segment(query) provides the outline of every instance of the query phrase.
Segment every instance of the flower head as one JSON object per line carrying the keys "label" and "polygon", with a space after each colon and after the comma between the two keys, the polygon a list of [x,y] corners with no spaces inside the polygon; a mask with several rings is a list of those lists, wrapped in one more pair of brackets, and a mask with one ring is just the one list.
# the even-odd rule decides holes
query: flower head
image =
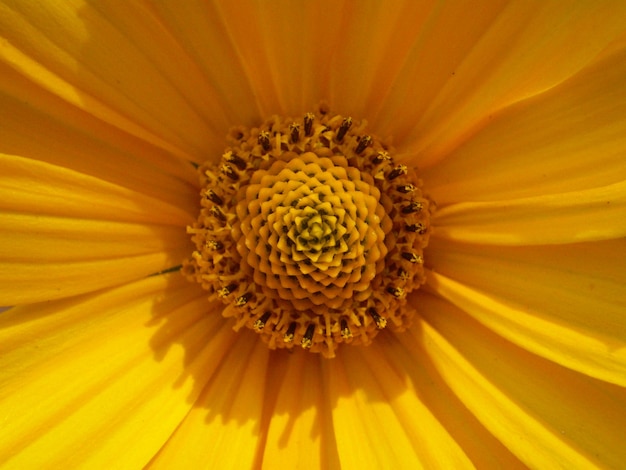
{"label": "flower head", "polygon": [[626,222],[626,7],[619,2],[481,2],[480,7],[454,2],[63,2],[29,2],[0,1],[0,305],[12,307],[0,314],[0,459],[9,468],[73,467],[260,468],[417,468],[620,467],[626,459],[622,438],[626,429]]}

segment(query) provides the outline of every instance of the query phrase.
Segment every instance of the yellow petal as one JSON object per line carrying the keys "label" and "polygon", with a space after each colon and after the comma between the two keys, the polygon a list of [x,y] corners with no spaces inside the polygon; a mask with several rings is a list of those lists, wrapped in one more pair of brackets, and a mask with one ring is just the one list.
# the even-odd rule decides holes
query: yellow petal
{"label": "yellow petal", "polygon": [[[164,446],[151,462],[148,468],[256,468],[257,464],[261,419],[264,409],[264,390],[269,350],[253,332],[239,333],[235,342],[229,346],[229,350],[223,348],[218,352],[224,357],[218,358],[213,355],[215,373],[190,411]],[[208,379],[211,375],[203,372],[198,378]],[[229,323],[219,318],[225,324]]]}
{"label": "yellow petal", "polygon": [[[68,104],[87,111],[102,121],[179,155],[199,155],[208,148],[207,143],[223,135],[227,125],[220,109],[226,109],[217,99],[217,95],[188,56],[152,9],[137,4],[115,7],[126,9],[114,15],[105,6],[101,6],[102,11],[91,4],[77,0],[62,3],[46,2],[33,9],[20,2],[0,6],[0,24],[7,42],[3,44],[5,61],[24,80],[35,84]],[[212,46],[220,48],[219,41]],[[129,18],[141,19],[131,22]]]}
{"label": "yellow petal", "polygon": [[534,98],[526,100],[489,117],[488,124],[434,166],[425,170],[422,176],[433,198],[441,205],[462,201],[477,201],[519,198],[586,190],[610,185],[624,180],[626,176],[626,159],[623,152],[626,147],[626,51],[626,47],[613,52],[567,81]]}
{"label": "yellow petal", "polygon": [[0,208],[6,211],[101,219],[106,220],[154,223],[184,227],[192,220],[195,207],[177,207],[142,194],[75,171],[38,161],[7,154],[0,154],[0,176],[2,183],[0,187]]}
{"label": "yellow petal", "polygon": [[439,295],[456,305],[483,325],[521,347],[559,364],[596,378],[624,386],[626,385],[626,328],[622,319],[626,304],[623,282],[626,275],[626,239],[598,243],[561,246],[510,248],[488,247],[445,242],[436,239],[432,241],[429,262],[433,269],[428,278],[428,286]]}
{"label": "yellow petal", "polygon": [[524,463],[532,468],[619,468],[626,457],[626,450],[622,444],[622,437],[626,431],[626,390],[576,373],[544,360],[515,346],[490,332],[451,304],[424,294],[420,299],[423,322],[418,329],[412,330],[414,340],[422,343],[434,367],[459,398],[485,427],[489,430]]}
{"label": "yellow petal", "polygon": [[128,188],[132,188],[159,199],[169,201],[180,206],[190,205],[192,200],[197,198],[197,176],[191,164],[175,157],[170,153],[105,124],[86,113],[66,105],[37,88],[1,70],[0,77],[8,77],[6,83],[11,85],[10,90],[3,87],[0,93],[0,137],[5,153],[31,158],[78,171]]}
{"label": "yellow petal", "polygon": [[205,295],[178,275],[154,277],[119,288],[55,302],[15,308],[0,315],[0,408],[3,421],[0,460],[10,468],[78,467],[89,468],[110,468],[118,466],[122,457],[125,468],[140,468],[152,458],[188,412],[235,336],[218,314],[209,315]]}
{"label": "yellow petal", "polygon": [[268,371],[268,377],[265,404],[266,409],[264,415],[267,428],[262,459],[262,468],[275,468],[288,461],[290,467],[306,469],[327,468],[340,468],[331,415],[332,402],[322,377],[322,363],[325,359],[298,350],[292,354],[274,353],[271,357],[271,367]]}
{"label": "yellow petal", "polygon": [[527,245],[572,243],[614,239],[626,236],[626,180],[609,186],[559,194],[550,194],[542,196],[490,202],[468,202],[449,205],[437,211],[432,220],[439,238],[475,243],[502,245]]}
{"label": "yellow petal", "polygon": [[0,305],[14,305],[65,297],[123,283],[178,265],[188,254],[190,246],[183,228],[191,219],[191,214],[179,208],[144,195],[77,172],[34,160],[0,154],[0,207],[4,212],[0,224],[4,229],[0,239],[0,251],[3,255],[0,264]]}
{"label": "yellow petal", "polygon": [[436,466],[454,468],[473,468],[470,461],[448,430],[444,428],[424,403],[395,355],[387,356],[386,341],[377,339],[371,347],[354,348],[348,347],[340,351],[338,357],[322,364],[329,394],[333,401],[332,416],[338,455],[342,468],[432,468]]}
{"label": "yellow petal", "polygon": [[[458,1],[439,8],[416,44],[418,63],[407,61],[407,71],[394,85],[394,93],[387,98],[385,117],[402,149],[419,155],[418,162],[421,166],[429,166],[439,161],[477,130],[488,124],[493,113],[511,104],[550,89],[576,73],[592,61],[609,43],[623,34],[626,21],[626,4],[611,1],[579,2],[575,1],[545,2],[538,0],[501,4],[492,1],[478,9],[473,1],[459,5]],[[481,23],[475,29],[464,23]]]}

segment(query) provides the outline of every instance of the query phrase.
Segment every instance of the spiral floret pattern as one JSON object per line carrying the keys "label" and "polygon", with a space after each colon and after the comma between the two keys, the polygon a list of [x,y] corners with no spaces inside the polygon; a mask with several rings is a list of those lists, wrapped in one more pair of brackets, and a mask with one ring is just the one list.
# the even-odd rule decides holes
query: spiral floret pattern
{"label": "spiral floret pattern", "polygon": [[301,122],[274,117],[256,129],[235,128],[230,135],[232,145],[223,155],[220,163],[207,162],[199,168],[203,185],[202,209],[197,221],[189,230],[197,249],[183,267],[185,274],[208,290],[211,298],[220,299],[226,304],[223,315],[235,318],[235,330],[245,326],[259,332],[271,348],[290,348],[296,345],[332,358],[339,343],[368,344],[379,331],[388,326],[401,330],[409,325],[412,310],[405,309],[406,295],[424,282],[423,251],[429,239],[431,203],[421,194],[421,184],[412,169],[394,163],[387,146],[374,137],[362,133],[366,123],[354,124],[351,118],[331,116],[322,105],[316,114],[308,113]]}

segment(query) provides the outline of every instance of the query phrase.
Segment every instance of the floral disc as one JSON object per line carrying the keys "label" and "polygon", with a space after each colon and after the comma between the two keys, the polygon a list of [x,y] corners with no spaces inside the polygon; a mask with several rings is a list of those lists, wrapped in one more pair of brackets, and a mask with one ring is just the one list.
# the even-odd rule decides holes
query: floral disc
{"label": "floral disc", "polygon": [[230,144],[219,164],[209,160],[199,168],[202,186],[202,207],[198,219],[189,230],[196,249],[184,266],[184,273],[226,304],[222,315],[235,318],[235,330],[245,326],[258,332],[271,348],[291,348],[296,345],[332,358],[339,343],[368,344],[382,328],[405,329],[411,320],[405,296],[424,283],[423,251],[429,241],[431,205],[421,190],[421,182],[411,168],[394,162],[390,148],[375,137],[364,133],[366,122],[354,123],[350,117],[329,114],[323,105],[316,113],[307,113],[300,121],[274,116],[256,129],[236,128],[229,135]]}

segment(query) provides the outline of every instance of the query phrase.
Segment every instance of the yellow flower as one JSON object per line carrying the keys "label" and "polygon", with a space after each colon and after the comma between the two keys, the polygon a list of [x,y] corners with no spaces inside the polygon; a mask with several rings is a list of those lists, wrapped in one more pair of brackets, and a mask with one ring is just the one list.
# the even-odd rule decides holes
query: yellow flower
{"label": "yellow flower", "polygon": [[[2,0],[0,10],[0,305],[14,306],[0,314],[0,461],[8,468],[439,468],[619,468],[626,459],[626,180],[626,3],[618,1],[431,2],[403,1],[142,2],[102,1],[35,2]],[[233,322],[221,316],[222,302],[207,303],[207,293],[175,270],[195,250],[186,231],[199,214],[199,187],[193,163],[221,158],[230,126],[254,126],[273,115],[302,116],[324,99],[336,113],[365,120],[375,135],[392,137],[396,161],[419,169],[426,193],[437,205],[430,242],[424,253],[427,284],[407,297],[414,324],[404,333],[382,330],[369,346],[338,345],[335,359],[300,350],[270,350],[251,329],[232,330]]]}

